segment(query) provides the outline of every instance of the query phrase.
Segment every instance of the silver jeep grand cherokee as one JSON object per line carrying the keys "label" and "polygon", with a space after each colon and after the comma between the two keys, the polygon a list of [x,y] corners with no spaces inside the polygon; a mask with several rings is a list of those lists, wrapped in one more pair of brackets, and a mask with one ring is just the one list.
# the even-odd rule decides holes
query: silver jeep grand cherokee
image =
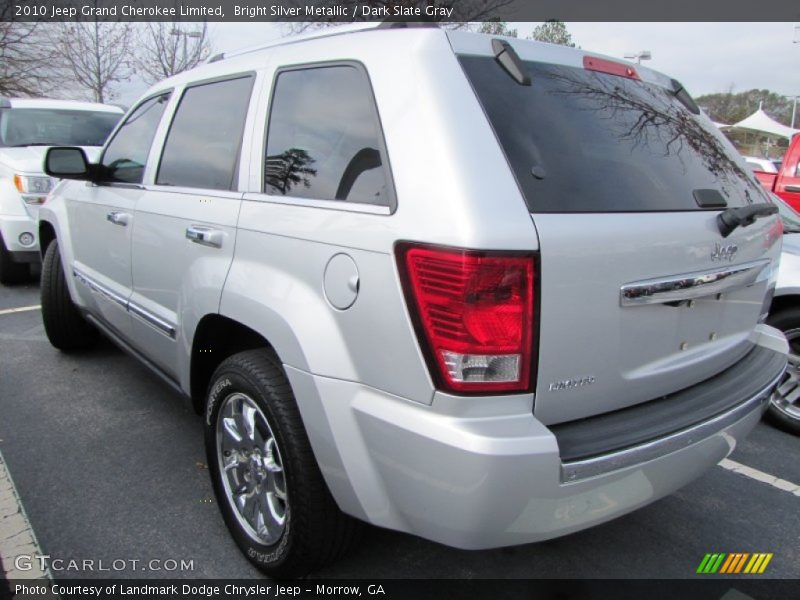
{"label": "silver jeep grand cherokee", "polygon": [[570,48],[425,27],[361,27],[330,30],[226,56],[154,86],[114,131],[96,164],[88,164],[79,148],[51,148],[45,162],[49,175],[65,178],[39,212],[43,257],[42,314],[49,340],[63,352],[83,349],[101,332],[140,359],[191,401],[204,420],[210,472],[222,515],[246,557],[268,574],[294,577],[332,560],[354,542],[360,520],[470,550],[545,540],[602,523],[669,494],[714,466],[757,423],[786,366],[787,343],[780,332],[763,324],[775,280],[781,235],[774,207],[735,152],[677,82],[654,71]]}

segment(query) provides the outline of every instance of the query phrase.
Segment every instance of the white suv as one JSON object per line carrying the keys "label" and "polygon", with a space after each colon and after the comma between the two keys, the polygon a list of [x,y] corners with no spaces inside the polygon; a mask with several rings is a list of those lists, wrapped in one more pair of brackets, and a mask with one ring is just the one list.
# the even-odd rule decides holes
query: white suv
{"label": "white suv", "polygon": [[781,235],[775,207],[735,151],[676,81],[651,70],[567,47],[429,28],[362,27],[326,31],[231,55],[157,84],[132,108],[93,165],[75,147],[49,150],[47,172],[66,179],[39,212],[43,253],[42,312],[52,344],[65,351],[82,349],[101,331],[136,356],[190,401],[204,420],[209,468],[221,512],[240,548],[256,566],[276,576],[298,575],[336,558],[353,541],[358,519],[462,548],[478,549],[544,540],[608,521],[675,491],[723,459],[758,421],[787,365],[785,336],[763,323],[777,272]]}
{"label": "white suv", "polygon": [[28,276],[28,264],[39,261],[39,245],[35,221],[38,209],[56,182],[41,171],[46,147],[66,145],[83,147],[90,157],[94,158],[110,132],[124,113],[120,107],[92,103],[43,99],[14,99],[0,98],[0,284],[15,283]]}

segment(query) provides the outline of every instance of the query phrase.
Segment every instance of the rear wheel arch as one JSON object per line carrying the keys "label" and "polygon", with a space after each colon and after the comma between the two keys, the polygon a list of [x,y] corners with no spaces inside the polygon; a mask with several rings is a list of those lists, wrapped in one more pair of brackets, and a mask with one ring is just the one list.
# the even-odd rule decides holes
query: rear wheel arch
{"label": "rear wheel arch", "polygon": [[281,360],[269,340],[253,329],[235,320],[219,314],[208,314],[201,319],[196,327],[192,345],[190,368],[190,390],[193,407],[199,415],[203,412],[209,383],[216,368],[229,357],[240,352],[256,349],[265,349],[273,362],[282,368]]}

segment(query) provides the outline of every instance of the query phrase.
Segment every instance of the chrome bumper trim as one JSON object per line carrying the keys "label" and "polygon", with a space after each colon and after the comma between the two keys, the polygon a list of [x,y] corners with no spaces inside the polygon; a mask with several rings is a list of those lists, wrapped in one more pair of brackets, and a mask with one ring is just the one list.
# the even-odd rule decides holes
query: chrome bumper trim
{"label": "chrome bumper trim", "polygon": [[656,459],[689,446],[709,437],[744,418],[756,410],[765,411],[775,389],[785,373],[785,367],[773,381],[759,393],[729,410],[694,426],[652,441],[615,452],[577,461],[561,463],[561,483],[572,483]]}

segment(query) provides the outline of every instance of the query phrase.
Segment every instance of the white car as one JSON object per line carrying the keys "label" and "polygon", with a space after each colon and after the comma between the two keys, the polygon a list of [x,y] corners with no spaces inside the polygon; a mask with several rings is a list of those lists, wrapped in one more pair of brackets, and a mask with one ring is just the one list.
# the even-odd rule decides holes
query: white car
{"label": "white car", "polygon": [[776,160],[749,156],[743,156],[745,162],[754,170],[770,173],[777,173],[779,169],[781,162],[780,160]]}
{"label": "white car", "polygon": [[0,98],[0,284],[14,283],[28,276],[30,263],[39,262],[39,247],[36,224],[38,208],[55,185],[55,180],[44,175],[42,163],[47,147],[57,145],[81,146],[88,156],[95,157],[111,131],[123,114],[121,107],[93,103],[43,99],[14,99]]}

